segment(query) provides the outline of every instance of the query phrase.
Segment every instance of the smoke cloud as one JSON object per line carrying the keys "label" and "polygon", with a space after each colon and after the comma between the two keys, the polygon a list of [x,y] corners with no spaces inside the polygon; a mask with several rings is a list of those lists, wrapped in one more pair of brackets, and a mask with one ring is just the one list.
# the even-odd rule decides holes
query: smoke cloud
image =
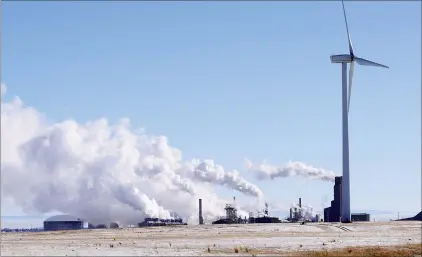
{"label": "smoke cloud", "polygon": [[[191,222],[197,222],[198,198],[203,198],[203,214],[206,221],[224,214],[224,205],[228,202],[215,194],[213,186],[218,184],[256,198],[263,197],[262,191],[256,186],[242,178],[237,171],[227,172],[219,165],[215,165],[212,160],[183,162],[181,151],[170,146],[166,137],[149,135],[141,131],[131,129],[129,119],[123,119],[116,124],[111,124],[104,118],[82,124],[72,120],[67,120],[57,123],[51,123],[35,109],[25,105],[18,97],[6,102],[2,100],[6,92],[6,86],[1,83],[1,152],[2,198],[10,198],[27,213],[46,213],[56,211],[77,216],[95,224],[114,221],[124,224],[135,224],[147,216],[165,218],[173,217],[175,213]],[[240,208],[239,213],[248,213]]]}
{"label": "smoke cloud", "polygon": [[220,165],[215,165],[213,160],[205,160],[194,167],[192,171],[193,179],[198,181],[214,183],[219,184],[238,191],[248,195],[261,198],[263,195],[262,191],[255,185],[250,183],[241,177],[238,171],[229,172],[225,172],[223,167]]}
{"label": "smoke cloud", "polygon": [[248,170],[253,172],[258,179],[263,180],[272,180],[277,178],[281,178],[295,176],[300,176],[311,179],[316,179],[324,181],[333,182],[335,181],[335,174],[331,171],[325,170],[321,168],[316,168],[312,166],[299,162],[289,162],[283,167],[281,167],[270,165],[264,162],[264,163],[258,165],[254,165],[249,159],[245,159],[245,164]]}

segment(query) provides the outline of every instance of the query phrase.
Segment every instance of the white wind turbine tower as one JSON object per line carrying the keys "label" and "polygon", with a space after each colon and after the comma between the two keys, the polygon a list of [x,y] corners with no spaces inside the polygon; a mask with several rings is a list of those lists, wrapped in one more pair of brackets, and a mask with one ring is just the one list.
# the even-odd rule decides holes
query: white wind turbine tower
{"label": "white wind turbine tower", "polygon": [[[348,116],[350,105],[350,98],[352,85],[352,81],[354,69],[354,64],[355,62],[360,65],[388,68],[387,66],[380,64],[358,57],[355,55],[350,37],[344,4],[342,0],[343,11],[348,39],[349,47],[349,54],[333,55],[330,58],[332,63],[342,63],[342,125],[343,133],[342,131],[343,159],[343,167],[342,190],[341,218],[343,222],[351,222],[350,197],[350,185],[349,162],[349,147],[348,124]],[[350,63],[349,78],[349,82],[347,82],[347,64]]]}

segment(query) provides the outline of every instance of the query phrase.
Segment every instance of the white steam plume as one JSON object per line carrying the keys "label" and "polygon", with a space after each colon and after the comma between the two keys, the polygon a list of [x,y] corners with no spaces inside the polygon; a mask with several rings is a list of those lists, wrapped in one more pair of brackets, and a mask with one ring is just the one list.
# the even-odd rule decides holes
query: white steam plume
{"label": "white steam plume", "polygon": [[289,161],[284,167],[281,167],[270,165],[264,162],[264,163],[258,165],[254,165],[251,161],[245,158],[245,164],[248,170],[253,172],[258,179],[263,180],[274,180],[272,179],[283,177],[300,176],[312,179],[317,179],[325,181],[334,182],[336,175],[331,171],[325,170],[320,168],[316,168],[312,166],[299,162],[293,162]]}
{"label": "white steam plume", "polygon": [[223,185],[248,195],[260,198],[262,198],[263,194],[261,190],[255,185],[250,183],[241,177],[238,171],[225,172],[223,167],[220,165],[215,165],[213,160],[204,160],[194,167],[188,172],[193,174],[193,179],[197,181],[208,182]]}
{"label": "white steam plume", "polygon": [[167,218],[174,212],[192,222],[197,221],[198,198],[203,198],[203,215],[208,219],[222,215],[226,201],[218,197],[213,191],[212,185],[222,185],[239,191],[251,196],[262,197],[261,190],[243,179],[235,172],[224,172],[223,168],[208,161],[201,163],[189,162],[183,163],[181,152],[177,149],[170,146],[164,136],[153,136],[131,130],[127,118],[112,126],[105,118],[83,124],[70,119],[56,124],[49,123],[36,109],[24,105],[19,97],[7,102],[3,101],[3,96],[6,92],[6,87],[2,83],[1,122],[1,152],[2,198],[10,198],[27,213],[46,213],[54,211],[75,215],[94,223],[108,223],[116,220],[124,224],[135,224],[147,216]]}

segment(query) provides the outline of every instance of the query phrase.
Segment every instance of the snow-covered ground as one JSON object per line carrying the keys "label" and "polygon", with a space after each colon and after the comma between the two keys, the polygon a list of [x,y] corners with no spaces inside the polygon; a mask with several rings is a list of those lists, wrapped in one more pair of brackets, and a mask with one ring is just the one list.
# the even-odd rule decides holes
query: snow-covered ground
{"label": "snow-covered ground", "polygon": [[[235,254],[234,248],[246,247],[252,251],[266,252],[270,254],[302,250],[340,248],[348,246],[395,245],[421,242],[421,230],[422,222],[413,221],[409,222],[390,222],[339,224],[309,223],[304,225],[287,223],[275,224],[212,225],[171,227],[159,227],[124,229],[87,230],[32,233],[1,233],[1,255],[11,256],[16,255],[61,255],[76,256],[80,255],[111,256],[125,256],[160,255],[172,256],[203,255],[220,255]],[[239,254],[250,256],[252,254],[240,251]]]}

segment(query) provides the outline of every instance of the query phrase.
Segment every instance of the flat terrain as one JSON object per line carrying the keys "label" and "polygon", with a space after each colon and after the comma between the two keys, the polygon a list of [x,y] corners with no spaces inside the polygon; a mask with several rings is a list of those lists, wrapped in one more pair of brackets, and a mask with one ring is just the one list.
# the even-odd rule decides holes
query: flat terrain
{"label": "flat terrain", "polygon": [[274,224],[211,225],[195,226],[161,227],[67,231],[31,233],[1,233],[1,255],[13,256],[20,255],[90,256],[131,256],[154,255],[167,256],[208,255],[237,255],[258,256],[279,254],[288,255],[301,251],[330,250],[358,246],[403,246],[421,243],[421,230],[422,222],[414,221],[404,222],[376,222],[343,224],[309,223],[304,225],[288,223]]}

